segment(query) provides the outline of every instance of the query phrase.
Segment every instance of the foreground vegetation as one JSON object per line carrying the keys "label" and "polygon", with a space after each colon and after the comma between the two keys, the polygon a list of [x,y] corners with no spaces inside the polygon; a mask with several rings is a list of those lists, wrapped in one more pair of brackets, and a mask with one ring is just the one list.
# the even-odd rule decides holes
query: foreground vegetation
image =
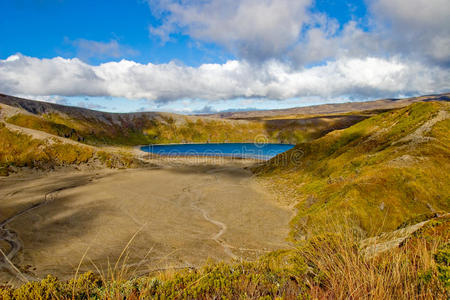
{"label": "foreground vegetation", "polygon": [[[448,299],[450,295],[450,218],[448,214],[450,207],[450,184],[447,178],[450,167],[450,104],[439,102],[414,103],[407,107],[378,114],[346,129],[334,131],[319,139],[299,144],[293,149],[254,170],[260,178],[297,205],[297,216],[291,221],[292,230],[291,234],[292,248],[267,254],[254,262],[237,262],[233,264],[210,263],[199,270],[163,271],[145,276],[137,276],[122,261],[122,267],[75,276],[71,281],[60,281],[51,276],[39,282],[29,282],[18,288],[0,287],[0,297],[4,299],[124,299],[174,299],[272,299],[276,298],[297,299],[412,299]],[[22,158],[22,150],[41,146],[25,140],[25,146],[15,150]]]}
{"label": "foreground vegetation", "polygon": [[39,282],[30,282],[17,289],[5,287],[0,288],[0,296],[4,299],[144,299],[152,298],[165,299],[272,299],[276,298],[295,299],[409,299],[413,298],[426,299],[444,299],[449,296],[450,280],[450,221],[449,217],[434,218],[394,250],[374,256],[364,255],[358,239],[347,227],[335,228],[336,234],[317,235],[306,241],[298,242],[294,249],[270,253],[255,262],[244,262],[232,264],[209,264],[199,270],[167,271],[149,276],[133,278],[133,270],[119,267],[114,270],[96,275],[92,273],[82,274],[69,281],[59,281],[54,277],[50,276]]}

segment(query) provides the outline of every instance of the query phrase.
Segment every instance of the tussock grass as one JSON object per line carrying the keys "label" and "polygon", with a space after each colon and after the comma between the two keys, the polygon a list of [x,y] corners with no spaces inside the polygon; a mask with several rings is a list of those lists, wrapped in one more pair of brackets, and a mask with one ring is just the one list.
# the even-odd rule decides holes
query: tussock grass
{"label": "tussock grass", "polygon": [[94,148],[80,145],[65,143],[55,139],[45,140],[35,139],[26,134],[10,130],[6,127],[4,123],[0,122],[0,176],[7,176],[9,173],[17,168],[27,167],[31,168],[50,169],[59,166],[79,165],[85,163],[92,162],[97,159],[104,165],[110,168],[127,168],[140,166],[142,163],[132,155],[124,151],[113,152],[103,151],[98,151]]}
{"label": "tussock grass", "polygon": [[35,139],[28,135],[12,131],[6,128],[4,124],[0,122],[0,169],[6,170],[4,175],[7,175],[9,167],[37,167],[46,168],[50,167],[84,163],[90,160],[93,156],[93,150],[87,147],[73,145],[62,143],[56,140],[52,141],[47,141]]}
{"label": "tussock grass", "polygon": [[117,152],[97,151],[96,156],[100,161],[104,165],[109,168],[131,168],[141,166],[142,162],[134,157],[132,154],[122,151]]}
{"label": "tussock grass", "polygon": [[3,299],[57,298],[62,299],[147,299],[152,298],[165,299],[310,299],[444,299],[449,296],[449,258],[448,254],[450,221],[448,217],[434,219],[394,250],[369,257],[365,255],[360,246],[360,241],[349,226],[335,223],[333,233],[319,234],[308,240],[300,242],[292,249],[272,252],[255,262],[243,262],[231,264],[219,263],[210,263],[198,270],[187,269],[180,271],[173,270],[163,271],[147,276],[133,277],[133,272],[129,273],[125,264],[121,266],[118,262],[126,260],[126,254],[121,255],[116,264],[105,274],[98,269],[98,276],[90,272],[75,277],[69,281],[60,281],[50,276],[40,282],[33,282],[16,289],[5,287],[0,289]]}
{"label": "tussock grass", "polygon": [[[353,226],[369,236],[396,229],[402,222],[414,216],[439,211],[450,211],[450,183],[447,179],[450,166],[450,144],[448,136],[450,125],[448,117],[436,123],[431,122],[437,117],[449,111],[450,103],[427,102],[414,104],[404,108],[383,113],[365,120],[346,129],[333,132],[312,142],[299,144],[292,150],[273,159],[266,164],[256,169],[261,178],[265,178],[281,191],[285,190],[296,195],[298,213],[292,222],[292,238],[298,239],[307,234],[309,228],[322,228],[321,224],[327,224],[329,215],[342,222],[352,220]],[[297,152],[302,154],[299,160],[291,159]],[[415,134],[418,129],[421,134]]]}

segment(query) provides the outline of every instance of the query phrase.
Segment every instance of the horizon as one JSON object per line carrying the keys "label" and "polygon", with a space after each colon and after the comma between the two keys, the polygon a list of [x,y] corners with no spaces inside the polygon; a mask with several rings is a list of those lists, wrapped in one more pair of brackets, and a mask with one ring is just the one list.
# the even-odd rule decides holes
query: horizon
{"label": "horizon", "polygon": [[[450,93],[442,93],[438,94],[434,94],[420,95],[414,97],[396,98],[384,98],[371,100],[355,101],[331,102],[327,103],[307,105],[291,107],[271,109],[272,108],[264,109],[230,109],[222,111],[218,111],[211,113],[195,113],[175,112],[162,110],[144,111],[138,111],[118,112],[99,109],[83,107],[83,106],[72,105],[69,103],[59,103],[44,101],[42,100],[30,99],[18,97],[17,98],[29,101],[41,102],[68,107],[83,109],[100,112],[115,114],[123,114],[146,113],[170,113],[188,116],[207,116],[221,114],[232,113],[259,112],[282,111],[286,110],[319,106],[326,105],[334,105],[355,103],[359,103],[379,101],[396,101],[412,99],[412,98],[441,96],[450,94]],[[0,93],[0,96],[12,97],[16,97],[12,95],[8,95]],[[443,101],[449,101],[448,99]]]}
{"label": "horizon", "polygon": [[450,26],[448,20],[450,9],[445,0],[414,0],[407,3],[401,0],[352,1],[306,0],[297,1],[281,0],[239,0],[230,5],[224,0],[193,1],[157,0],[116,1],[112,4],[104,0],[92,4],[87,1],[57,0],[24,0],[0,4],[0,10],[7,12],[0,22],[0,32],[4,42],[0,47],[0,93],[41,101],[116,113],[151,111],[194,115],[242,111],[284,109],[334,103],[359,102],[445,93],[450,91]]}

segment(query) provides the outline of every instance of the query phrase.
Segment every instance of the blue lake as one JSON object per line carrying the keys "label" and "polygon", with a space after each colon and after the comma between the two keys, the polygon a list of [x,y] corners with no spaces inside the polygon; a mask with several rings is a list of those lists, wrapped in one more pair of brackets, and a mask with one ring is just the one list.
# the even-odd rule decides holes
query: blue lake
{"label": "blue lake", "polygon": [[141,149],[143,151],[165,156],[209,156],[224,157],[247,158],[259,159],[266,160],[271,158],[294,147],[294,145],[288,144],[266,144],[244,143],[208,143],[206,144],[168,144],[164,145],[160,144],[156,145],[150,145],[142,146]]}

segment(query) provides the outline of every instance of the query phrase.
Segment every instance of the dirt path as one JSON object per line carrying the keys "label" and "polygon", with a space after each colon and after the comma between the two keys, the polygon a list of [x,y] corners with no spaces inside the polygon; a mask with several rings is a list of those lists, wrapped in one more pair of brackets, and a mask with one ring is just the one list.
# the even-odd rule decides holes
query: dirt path
{"label": "dirt path", "polygon": [[16,265],[14,265],[13,261],[16,256],[23,248],[23,244],[20,239],[18,235],[15,231],[8,229],[6,226],[13,221],[18,218],[25,215],[33,210],[37,209],[49,203],[55,199],[57,195],[57,193],[66,189],[73,188],[78,185],[74,185],[70,186],[58,188],[51,192],[45,194],[43,202],[36,203],[27,208],[20,211],[0,222],[0,241],[4,241],[10,245],[10,249],[8,253],[1,252],[3,257],[0,257],[0,270],[4,269],[8,271],[12,274],[17,276],[18,279],[25,281],[36,280],[36,278],[27,274],[23,274]]}
{"label": "dirt path", "polygon": [[[189,187],[184,189],[185,193],[190,196],[192,201],[191,206],[194,210],[198,210],[200,212],[204,219],[218,227],[219,227],[219,231],[210,238],[223,248],[224,253],[234,260],[241,260],[244,258],[233,253],[233,250],[243,252],[248,252],[248,251],[257,253],[268,252],[267,250],[257,249],[252,249],[240,247],[233,246],[227,243],[222,237],[227,231],[228,227],[226,224],[209,216],[208,212],[204,208],[198,207],[198,203],[204,195],[201,190],[206,188],[211,185],[219,183],[219,176],[215,175],[219,173],[225,171],[229,168],[215,168],[205,172],[206,174],[211,175],[212,180],[209,181],[209,184],[204,184],[197,185],[193,187]],[[236,186],[240,186],[237,183]]]}
{"label": "dirt path", "polygon": [[226,232],[227,228],[227,226],[223,223],[219,221],[212,219],[209,217],[204,209],[198,208],[202,213],[203,217],[208,221],[219,227],[220,227],[220,231],[213,236],[212,239],[216,242],[223,247],[225,253],[233,259],[238,259],[238,256],[233,253],[231,249],[232,248],[234,248],[231,246],[221,239],[220,239],[222,235]]}
{"label": "dirt path", "polygon": [[24,215],[32,210],[47,204],[52,194],[53,193],[49,193],[45,194],[43,202],[34,204],[34,205],[19,212],[0,222],[0,241],[2,240],[10,245],[10,249],[8,253],[2,252],[3,257],[0,257],[0,269],[6,269],[11,273],[16,275],[20,279],[24,281],[35,279],[27,275],[22,274],[18,268],[12,262],[15,257],[20,251],[24,247],[16,232],[15,232],[5,227],[12,221],[21,216]]}
{"label": "dirt path", "polygon": [[209,259],[217,261],[224,260],[255,259],[264,252],[286,247],[285,238],[289,232],[288,222],[292,212],[274,203],[264,189],[255,184],[249,172],[237,166],[180,166],[162,169],[117,170],[94,174],[98,171],[58,172],[26,176],[16,175],[0,179],[0,218],[4,219],[0,227],[1,240],[8,243],[5,253],[14,266],[4,259],[1,264],[7,272],[0,272],[0,282],[10,280],[11,276],[17,277],[14,267],[31,278],[42,278],[51,273],[63,279],[72,277],[85,251],[89,250],[80,271],[93,270],[93,264],[104,270],[119,257],[123,249],[133,235],[138,232],[129,249],[126,265],[133,266],[135,274],[143,274],[147,271],[188,266],[199,267]]}
{"label": "dirt path", "polygon": [[[191,188],[186,188],[184,191],[193,195],[192,200],[191,206],[194,210],[198,210],[202,215],[204,219],[220,228],[219,232],[216,233],[210,238],[214,241],[221,246],[226,254],[233,259],[237,259],[241,257],[239,257],[233,253],[231,249],[234,247],[226,243],[221,237],[227,230],[227,225],[217,220],[210,218],[207,213],[205,209],[201,208],[196,205],[200,197],[198,192],[194,194],[191,192]],[[201,187],[196,187],[199,188]]]}

